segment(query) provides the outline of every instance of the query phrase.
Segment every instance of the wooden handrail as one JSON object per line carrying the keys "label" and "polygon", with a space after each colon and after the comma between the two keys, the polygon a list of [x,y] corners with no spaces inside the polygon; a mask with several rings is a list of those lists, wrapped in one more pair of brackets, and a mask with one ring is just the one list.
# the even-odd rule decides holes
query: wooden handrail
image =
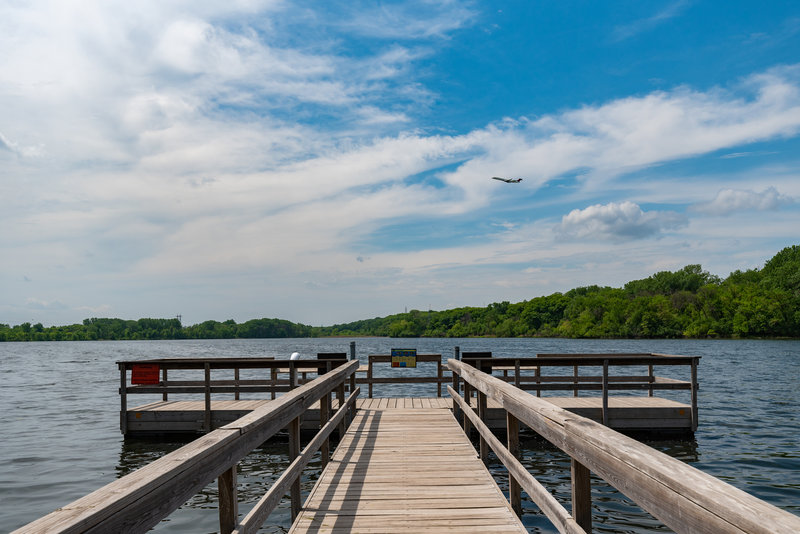
{"label": "wooden handrail", "polygon": [[544,400],[528,394],[501,380],[460,361],[449,359],[446,365],[464,381],[465,385],[496,401],[510,414],[568,454],[575,464],[584,466],[595,473],[675,531],[703,533],[736,532],[774,534],[800,532],[800,518],[765,502],[680,461],[595,422],[562,409]]}
{"label": "wooden handrail", "polygon": [[[146,532],[213,480],[229,473],[244,456],[291,423],[299,429],[299,417],[316,402],[342,385],[358,368],[358,361],[351,361],[283,395],[237,420],[205,435],[169,454],[17,530],[14,534],[33,533],[123,532]],[[222,531],[230,531],[235,524]]]}
{"label": "wooden handrail", "polygon": [[478,431],[515,479],[551,521],[556,525],[559,532],[573,534],[585,534],[585,530],[580,527],[565,508],[543,487],[493,434],[486,424],[479,418],[460,395],[449,386],[448,391],[459,406],[462,411],[470,420],[472,424]]}

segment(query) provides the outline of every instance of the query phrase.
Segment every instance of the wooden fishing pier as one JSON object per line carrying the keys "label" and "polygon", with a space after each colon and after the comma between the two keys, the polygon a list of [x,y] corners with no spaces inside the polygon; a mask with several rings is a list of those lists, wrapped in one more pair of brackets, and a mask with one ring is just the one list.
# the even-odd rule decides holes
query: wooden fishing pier
{"label": "wooden fishing pier", "polygon": [[[385,380],[392,377],[373,376],[372,361],[363,370],[358,361],[326,356],[317,360],[237,360],[238,371],[222,360],[121,362],[122,432],[131,431],[126,400],[134,392],[161,396],[164,403],[174,394],[203,394],[202,435],[187,445],[23,527],[15,533],[146,532],[214,480],[218,484],[220,533],[256,533],[285,495],[291,496],[292,533],[493,532],[527,532],[520,520],[522,492],[526,493],[560,532],[575,534],[592,532],[592,495],[590,472],[599,476],[675,532],[800,533],[800,519],[608,427],[614,418],[611,390],[638,390],[645,400],[659,390],[686,389],[684,381],[657,378],[650,366],[689,366],[690,428],[696,428],[697,358],[659,355],[541,355],[537,358],[505,359],[466,353],[440,364],[435,377],[405,376],[414,383],[445,384],[450,397],[360,399],[360,380]],[[237,464],[255,448],[284,429],[288,434],[289,466],[247,514],[239,514]],[[571,457],[571,502],[568,509],[520,464],[519,427],[527,426]],[[582,391],[599,393],[599,422],[560,407],[544,394],[568,387],[574,398]],[[271,396],[234,421],[222,425],[211,396],[232,393],[240,403],[245,393]],[[309,461],[320,452],[324,469],[308,497],[302,498],[299,478]],[[508,495],[503,494],[485,466],[491,450],[507,469]],[[503,440],[488,426],[489,405],[503,411]],[[302,447],[301,425],[316,411],[316,434]],[[550,368],[568,365],[602,371],[586,375],[576,369],[568,376]],[[188,372],[203,369],[204,380],[174,379],[178,369]],[[647,374],[612,373],[613,368],[626,369],[647,367]],[[234,371],[234,379],[211,377],[213,370]],[[329,439],[334,430],[341,436],[333,455]],[[467,435],[475,430],[479,437],[477,451]],[[245,377],[267,371],[268,377]]]}
{"label": "wooden fishing pier", "polygon": [[[697,357],[649,354],[540,354],[533,358],[495,358],[488,352],[458,352],[457,358],[536,395],[564,409],[621,431],[655,434],[689,435],[696,430],[698,418],[697,391]],[[323,353],[315,360],[277,360],[264,358],[184,359],[161,359],[119,362],[120,378],[120,427],[123,434],[130,437],[205,433],[225,425],[266,404],[275,397],[346,361],[348,353]],[[384,398],[373,405],[373,389],[386,384],[433,385],[432,397],[407,397],[402,401],[412,407],[444,407],[443,386],[453,379],[440,354],[417,354],[418,364],[428,364],[429,374],[413,376],[396,369],[388,372],[391,355],[370,354],[367,365],[358,366],[356,384],[367,387],[368,399],[357,399],[357,409],[396,406],[397,398]],[[505,412],[499,403],[490,399],[486,408],[485,420],[490,428],[497,430],[505,427]],[[303,418],[300,429],[307,431],[319,429],[320,407],[315,404]],[[656,367],[687,368],[687,381],[663,377],[654,374]],[[688,391],[688,404],[657,396],[660,391]],[[128,408],[129,399],[134,395],[155,395],[158,400]],[[150,381],[136,384],[136,369],[143,367],[153,368]],[[470,394],[470,401],[477,409],[477,398]],[[331,409],[337,409],[339,400],[333,398]],[[188,375],[193,379],[174,378],[176,374]],[[631,374],[627,369],[638,369],[641,374]],[[559,396],[556,392],[568,392],[570,396]]]}

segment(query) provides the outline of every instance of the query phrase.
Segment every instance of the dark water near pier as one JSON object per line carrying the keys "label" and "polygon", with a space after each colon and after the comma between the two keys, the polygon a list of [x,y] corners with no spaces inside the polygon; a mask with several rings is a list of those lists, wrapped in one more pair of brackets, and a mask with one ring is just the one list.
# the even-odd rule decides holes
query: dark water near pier
{"label": "dark water near pier", "polygon": [[[348,352],[350,339],[297,339],[289,340],[240,340],[1,343],[0,353],[0,531],[7,532],[48,513],[182,445],[123,439],[119,432],[118,372],[114,361],[157,357],[260,356],[288,357],[294,350],[309,358],[317,352]],[[391,347],[401,346],[451,356],[456,345],[463,350],[492,350],[496,356],[524,356],[548,352],[655,352],[700,356],[700,425],[693,441],[648,441],[652,446],[794,514],[800,514],[800,341],[735,341],[488,339],[433,339],[395,340],[371,338],[356,340],[358,357],[365,362],[368,353],[387,353]],[[593,517],[595,532],[670,532],[602,480],[593,479]],[[239,465],[240,513],[246,513],[287,465],[287,444],[279,440],[256,450]],[[530,435],[523,440],[524,464],[569,509],[570,487],[569,460],[561,451]],[[162,522],[156,530],[182,533],[218,531],[216,490],[214,483]],[[523,521],[531,532],[557,532],[530,501],[524,501]],[[407,386],[376,386],[375,396],[432,395],[433,385]],[[288,502],[274,512],[262,532],[286,532],[290,524]],[[318,459],[304,472],[304,493],[311,489],[321,467]],[[505,489],[504,469],[497,462],[491,466],[499,485]],[[672,397],[688,403],[688,392],[674,392]],[[679,378],[672,369],[657,370],[659,374]]]}

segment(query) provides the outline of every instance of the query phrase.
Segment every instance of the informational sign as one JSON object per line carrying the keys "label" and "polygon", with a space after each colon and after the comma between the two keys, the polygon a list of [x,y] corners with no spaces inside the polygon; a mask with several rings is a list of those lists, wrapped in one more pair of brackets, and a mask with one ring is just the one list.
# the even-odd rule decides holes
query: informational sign
{"label": "informational sign", "polygon": [[132,369],[131,384],[136,385],[152,385],[159,384],[160,377],[159,376],[160,369],[158,364],[133,364]]}
{"label": "informational sign", "polygon": [[391,367],[396,367],[415,368],[417,363],[417,354],[416,349],[393,349],[391,351]]}

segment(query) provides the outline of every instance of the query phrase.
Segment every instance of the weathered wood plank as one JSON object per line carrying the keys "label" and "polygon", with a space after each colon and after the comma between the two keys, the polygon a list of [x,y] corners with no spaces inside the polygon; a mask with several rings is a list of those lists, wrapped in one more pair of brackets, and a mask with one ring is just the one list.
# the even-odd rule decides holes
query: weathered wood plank
{"label": "weathered wood plank", "polygon": [[448,409],[438,408],[439,403],[417,401],[403,398],[396,408],[360,410],[304,505],[303,511],[292,526],[291,533],[320,532],[479,532],[526,532],[522,526]]}

